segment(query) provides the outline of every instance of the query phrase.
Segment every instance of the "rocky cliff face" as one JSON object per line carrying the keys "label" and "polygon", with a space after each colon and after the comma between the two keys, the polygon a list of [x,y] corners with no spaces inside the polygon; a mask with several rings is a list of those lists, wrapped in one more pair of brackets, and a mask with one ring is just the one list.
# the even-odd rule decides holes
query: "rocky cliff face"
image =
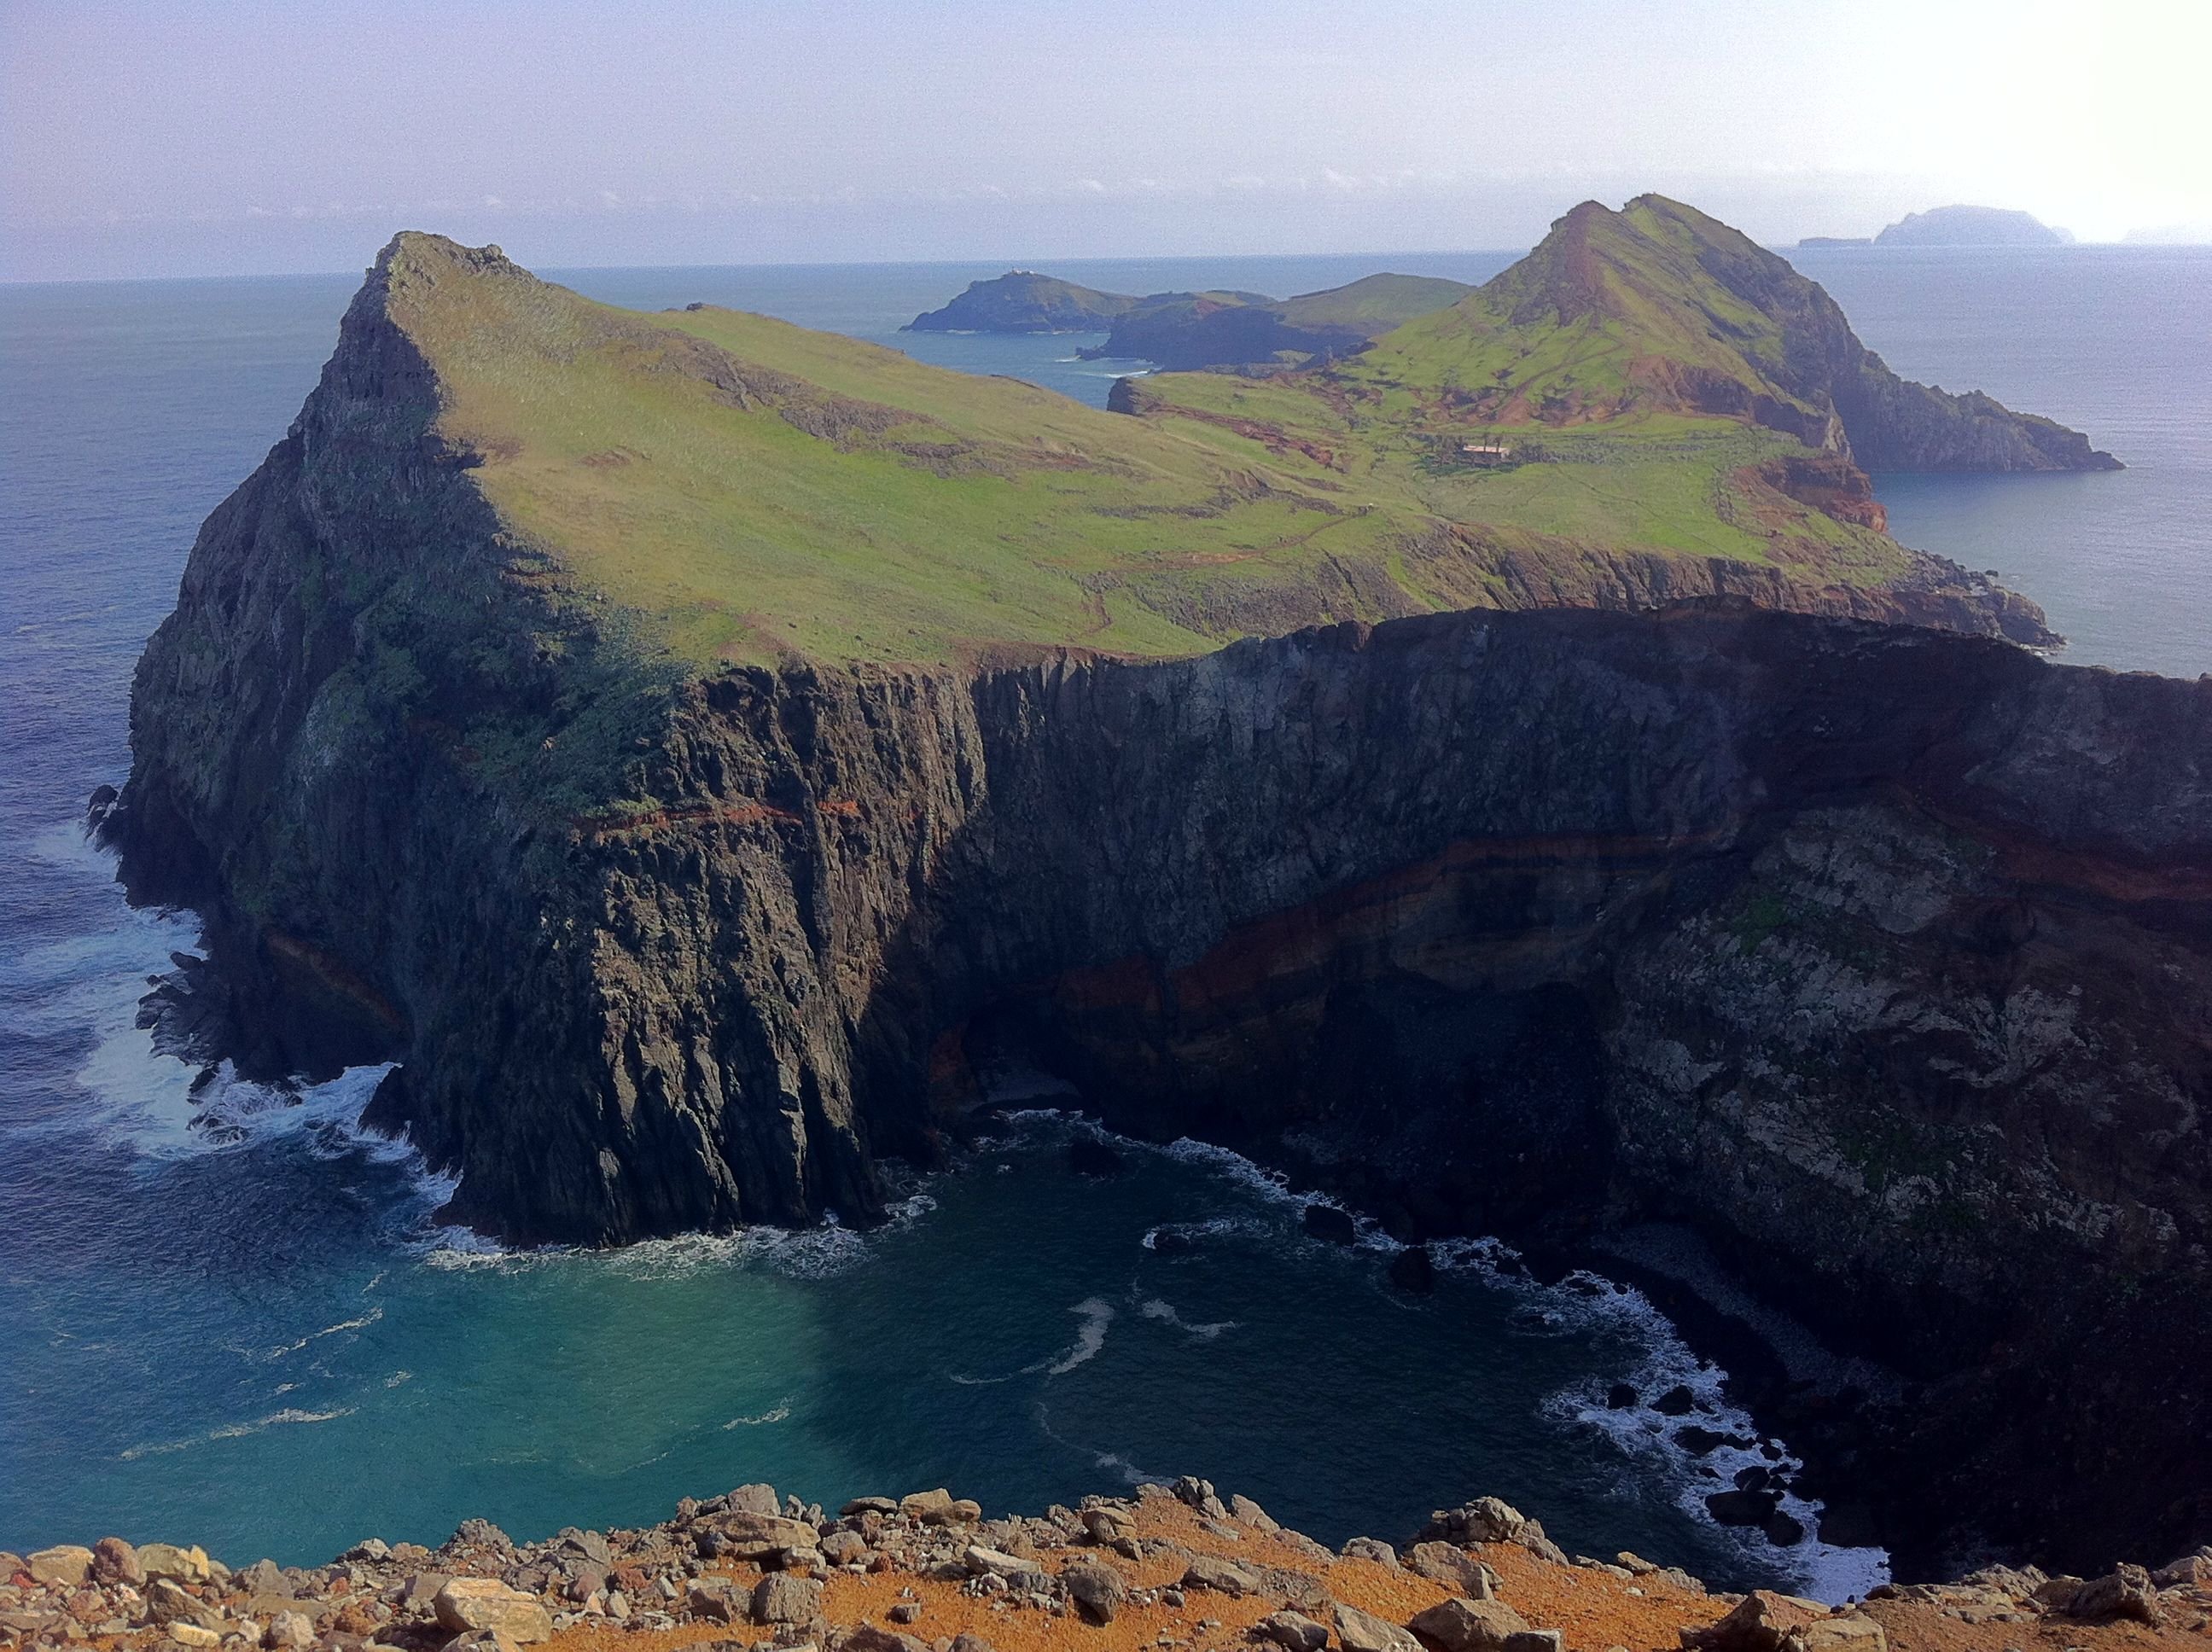
{"label": "rocky cliff face", "polygon": [[1322,629],[1150,664],[1054,653],[1021,664],[744,667],[684,680],[653,674],[611,617],[502,529],[431,425],[436,397],[371,281],[315,399],[254,478],[210,520],[134,690],[132,780],[107,820],[137,891],[201,903],[262,1066],[396,1059],[374,1114],[461,1175],[456,1213],[510,1238],[609,1242],[701,1227],[873,1214],[884,1156],[932,1160],[1006,1060],[1056,1073],[1120,1128],[1230,1142],[1361,1200],[1406,1237],[1501,1230],[1559,1254],[1650,1218],[1688,1224],[1746,1278],[1847,1350],[1880,1355],[1919,1386],[1896,1410],[1836,1431],[1830,1457],[1910,1558],[1981,1535],[2056,1560],[2187,1546],[2212,1524],[2212,1144],[2203,1119],[2212,1013],[2212,685],[2051,667],[1999,641],[1706,603],[1650,612],[1466,613]]}
{"label": "rocky cliff face", "polygon": [[1832,296],[1782,258],[1695,210],[1657,196],[1646,196],[1629,203],[1626,215],[1642,214],[1656,234],[1686,251],[1722,289],[1775,321],[1780,328],[1781,360],[1760,362],[1781,390],[1818,409],[1832,409],[1842,425],[1849,456],[1865,470],[1978,472],[2118,469],[2119,460],[2092,446],[2086,436],[2045,417],[2015,412],[1979,392],[1957,394],[1901,379],[1860,341]]}

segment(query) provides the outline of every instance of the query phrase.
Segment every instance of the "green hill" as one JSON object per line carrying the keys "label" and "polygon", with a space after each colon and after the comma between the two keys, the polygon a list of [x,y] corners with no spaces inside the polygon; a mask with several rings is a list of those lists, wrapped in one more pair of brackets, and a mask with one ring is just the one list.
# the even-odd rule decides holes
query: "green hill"
{"label": "green hill", "polygon": [[2078,434],[1973,394],[1956,396],[1900,380],[1859,342],[1826,291],[1732,229],[1680,203],[1646,195],[1617,213],[1588,202],[1565,216],[1528,257],[1451,307],[1405,323],[1351,358],[1254,380],[1213,374],[1158,375],[1124,386],[1115,405],[1169,428],[1194,424],[1291,464],[1294,454],[1367,490],[1400,492],[1423,509],[1474,530],[1517,531],[1768,563],[1850,584],[1895,579],[1902,573],[1861,469],[2055,470],[2116,466]]}
{"label": "green hill", "polygon": [[1097,331],[1106,328],[1139,301],[1127,295],[1108,293],[1054,277],[1027,271],[1010,271],[1000,277],[973,282],[942,308],[919,315],[902,330],[927,331],[971,331],[1022,334]]}
{"label": "green hill", "polygon": [[924,367],[896,351],[725,309],[626,313],[538,280],[496,253],[409,234],[388,248],[348,325],[363,340],[391,331],[421,360],[435,398],[434,429],[542,584],[690,669],[799,651],[820,657],[927,660],[1073,645],[1146,656],[1202,652],[1238,635],[1462,606],[1630,605],[1724,588],[1779,606],[1869,613],[2041,635],[2027,607],[1890,541],[1849,498],[1849,478],[1795,477],[1777,463],[1807,452],[1794,438],[1743,421],[1655,412],[1613,419],[1601,444],[1547,425],[1547,461],[1479,473],[1461,462],[1453,438],[1482,428],[1465,384],[1495,381],[1499,361],[1528,406],[1567,380],[1590,390],[1642,381],[1614,319],[1545,313],[1506,341],[1497,282],[1456,311],[1389,333],[1374,358],[1265,380],[1198,374],[1145,380],[1147,418],[1116,417],[1023,383]]}

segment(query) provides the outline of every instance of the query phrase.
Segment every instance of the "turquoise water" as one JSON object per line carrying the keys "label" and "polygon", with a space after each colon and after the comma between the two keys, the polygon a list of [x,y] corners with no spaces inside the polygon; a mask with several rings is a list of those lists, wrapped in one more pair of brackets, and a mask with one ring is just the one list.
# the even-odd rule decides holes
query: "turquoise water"
{"label": "turquoise water", "polygon": [[[131,913],[75,823],[88,792],[124,775],[129,673],[144,635],[168,609],[193,529],[286,426],[326,355],[350,279],[0,288],[0,1548],[119,1534],[203,1540],[231,1559],[317,1560],[368,1534],[433,1541],[477,1513],[523,1534],[660,1517],[676,1499],[761,1478],[812,1498],[945,1484],[1003,1512],[1105,1488],[1132,1475],[1197,1473],[1249,1492],[1322,1538],[1405,1534],[1437,1503],[1494,1491],[1538,1512],[1571,1549],[1660,1553],[1716,1578],[1847,1593],[1879,1576],[1878,1553],[1778,1548],[1714,1527],[1698,1510],[1715,1481],[1665,1442],[1674,1422],[1601,1404],[1612,1381],[1722,1391],[1634,1295],[1531,1286],[1470,1247],[1428,1300],[1390,1290],[1380,1241],[1346,1252],[1305,1238],[1295,1202],[1239,1162],[1199,1150],[1133,1150],[1128,1176],[1086,1183],[1064,1169],[1065,1125],[1039,1119],[914,1194],[890,1230],[689,1242],[603,1255],[499,1255],[432,1223],[442,1191],[403,1150],[352,1127],[370,1072],[298,1096],[221,1082],[204,1093],[133,1024],[145,978],[197,940],[190,914]],[[2172,431],[2107,428],[2067,402],[2114,397],[2112,366],[2054,338],[2049,360],[2077,362],[2040,403],[1999,380],[2022,363],[1992,358],[1990,387],[2076,418],[2126,457],[2172,452],[2086,498],[2130,501],[2118,549],[2089,505],[2074,537],[2016,537],[1989,556],[2080,635],[2069,610],[2020,571],[2033,553],[2114,610],[2113,647],[2203,630],[2201,474]],[[589,293],[629,304],[733,303],[887,341],[963,370],[1016,373],[1103,403],[1111,373],[1072,359],[1079,340],[897,335],[896,325],[996,266],[588,272],[568,277]],[[1971,380],[1981,309],[1952,288],[2043,291],[2070,273],[1903,264],[1837,281],[1855,312],[1890,315],[1900,368],[1951,349]],[[1127,289],[1227,285],[1291,293],[1389,266],[1480,280],[1507,255],[1449,258],[1215,261],[1066,267],[1077,278]],[[2122,353],[2171,349],[2170,305],[2200,291],[2205,266],[2184,260],[2112,277],[2139,310]],[[1194,1250],[1163,1254],[1145,1241],[1164,1222],[1201,1231]],[[2162,562],[2128,561],[2148,524],[2167,537]],[[1907,324],[1948,303],[1959,334]],[[1912,484],[1883,479],[1903,522]],[[191,1122],[211,1102],[228,1128]]]}

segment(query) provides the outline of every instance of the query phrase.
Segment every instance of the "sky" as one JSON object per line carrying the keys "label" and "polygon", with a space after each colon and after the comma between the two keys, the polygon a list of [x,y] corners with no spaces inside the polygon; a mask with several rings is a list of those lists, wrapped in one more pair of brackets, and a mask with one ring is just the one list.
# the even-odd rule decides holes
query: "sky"
{"label": "sky", "polygon": [[588,5],[558,0],[0,1],[0,281],[356,270],[399,228],[432,228],[545,267],[1522,248],[1575,202],[1657,191],[1691,201],[1771,245],[1810,234],[1867,234],[1907,211],[1957,201],[2023,208],[2091,241],[2148,231],[2212,240],[2212,0],[1128,0],[950,4],[933,0],[632,0]]}

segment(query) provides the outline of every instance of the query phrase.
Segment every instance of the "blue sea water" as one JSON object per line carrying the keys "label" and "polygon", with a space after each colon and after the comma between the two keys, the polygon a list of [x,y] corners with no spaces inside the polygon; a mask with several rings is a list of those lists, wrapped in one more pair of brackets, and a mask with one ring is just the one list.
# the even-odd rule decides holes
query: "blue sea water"
{"label": "blue sea water", "polygon": [[[761,1478],[814,1499],[945,1484],[1000,1510],[1036,1508],[1138,1475],[1206,1474],[1325,1539],[1405,1534],[1434,1505],[1492,1491],[1538,1512],[1570,1549],[1658,1553],[1719,1579],[1844,1594],[1881,1576],[1878,1552],[1773,1547],[1705,1520],[1698,1499],[1744,1458],[1674,1450],[1667,1418],[1602,1404],[1616,1379],[1656,1392],[1684,1379],[1725,1417],[1722,1382],[1633,1292],[1537,1287],[1466,1246],[1431,1299],[1390,1290],[1384,1241],[1342,1251],[1304,1236],[1297,1200],[1237,1159],[1199,1148],[1133,1149],[1129,1175],[1094,1183],[1066,1169],[1066,1121],[1031,1117],[960,1169],[915,1187],[890,1229],[666,1242],[612,1254],[506,1254],[434,1223],[445,1189],[404,1151],[354,1127],[374,1072],[296,1094],[218,1080],[234,1137],[195,1129],[191,1070],[154,1052],[134,1013],[147,976],[198,939],[191,914],[131,911],[76,824],[86,793],[125,772],[129,674],[144,636],[167,610],[196,525],[283,431],[327,355],[350,278],[0,288],[0,1548],[118,1534],[204,1541],[229,1559],[317,1560],[369,1534],[436,1542],[463,1516],[485,1514],[521,1535],[662,1517],[675,1499]],[[1905,537],[2014,577],[2092,657],[2121,666],[2201,670],[2209,578],[2203,328],[2212,257],[2145,252],[2069,263],[1933,255],[1818,269],[1899,369],[1975,384],[2086,426],[2137,469],[2053,483],[1882,478]],[[899,335],[897,325],[995,267],[571,271],[580,289],[628,305],[726,302],[877,339],[963,371],[1012,373],[1103,404],[1114,369],[1072,359],[1083,339]],[[1387,265],[1480,281],[1510,257],[1202,260],[1055,266],[1097,286],[1312,290]],[[1163,1255],[1146,1242],[1164,1223],[1199,1232],[1196,1249]],[[2048,319],[2026,343],[2004,315]]]}

